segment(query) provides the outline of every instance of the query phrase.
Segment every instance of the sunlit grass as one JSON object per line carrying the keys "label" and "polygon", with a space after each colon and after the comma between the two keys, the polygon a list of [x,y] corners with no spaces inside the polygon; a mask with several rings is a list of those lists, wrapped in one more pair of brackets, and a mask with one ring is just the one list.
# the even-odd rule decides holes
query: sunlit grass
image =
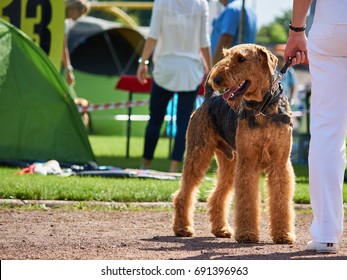
{"label": "sunlit grass", "polygon": [[[127,178],[78,177],[77,176],[63,177],[52,175],[43,176],[35,174],[18,175],[19,168],[6,168],[2,167],[0,170],[0,198],[13,198],[25,200],[61,200],[94,201],[139,202],[156,202],[160,201],[167,202],[171,201],[172,195],[179,187],[179,181],[149,179]],[[131,142],[131,158],[125,159],[125,137],[115,136],[90,136],[90,140],[99,165],[110,165],[122,168],[139,168],[143,146],[143,141],[142,137],[132,137]],[[306,165],[294,165],[296,176],[295,203],[309,203],[308,180],[308,170]],[[161,138],[158,145],[153,163],[153,169],[163,171],[167,171],[170,161],[168,158],[168,139]],[[199,191],[199,201],[205,201],[214,184],[213,180],[207,180],[202,185]],[[207,174],[209,178],[213,179],[215,176],[216,163],[212,161],[211,167]],[[347,202],[347,188],[345,184],[344,191],[344,201]],[[264,185],[263,177],[259,184]]]}

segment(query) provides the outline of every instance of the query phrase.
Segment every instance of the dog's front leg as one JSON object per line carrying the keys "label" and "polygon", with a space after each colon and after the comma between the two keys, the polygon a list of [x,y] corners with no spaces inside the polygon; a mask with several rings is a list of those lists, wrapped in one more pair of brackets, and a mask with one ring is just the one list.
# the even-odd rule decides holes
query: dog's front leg
{"label": "dog's front leg", "polygon": [[267,182],[269,198],[270,222],[270,234],[275,243],[286,244],[291,244],[295,241],[294,224],[294,210],[293,206],[294,184],[295,181],[293,167],[288,159],[288,162],[281,165],[277,163],[270,167],[267,176]]}
{"label": "dog's front leg", "polygon": [[235,240],[240,243],[256,243],[259,241],[260,219],[260,200],[259,181],[261,170],[257,165],[253,159],[238,158],[235,181]]}
{"label": "dog's front leg", "polygon": [[233,183],[234,179],[236,158],[228,159],[226,155],[219,151],[215,151],[216,156],[218,165],[217,182],[217,186],[211,194],[208,199],[208,211],[211,224],[212,228],[212,233],[217,237],[225,238],[229,238],[234,234],[230,226],[228,221],[229,215],[229,205],[231,194],[233,190]]}

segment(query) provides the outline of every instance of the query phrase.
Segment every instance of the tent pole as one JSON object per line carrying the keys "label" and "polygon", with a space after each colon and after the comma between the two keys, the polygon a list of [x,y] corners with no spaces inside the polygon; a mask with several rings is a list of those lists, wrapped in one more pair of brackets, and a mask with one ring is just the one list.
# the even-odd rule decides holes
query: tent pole
{"label": "tent pole", "polygon": [[140,40],[142,41],[136,46],[136,48],[129,59],[127,63],[124,67],[122,73],[127,73],[134,60],[138,54],[141,49],[142,49],[144,44],[144,40]]}
{"label": "tent pole", "polygon": [[117,55],[113,47],[109,36],[107,32],[103,32],[104,37],[110,52],[114,62],[116,66],[119,73],[122,73],[122,67],[120,63]]}

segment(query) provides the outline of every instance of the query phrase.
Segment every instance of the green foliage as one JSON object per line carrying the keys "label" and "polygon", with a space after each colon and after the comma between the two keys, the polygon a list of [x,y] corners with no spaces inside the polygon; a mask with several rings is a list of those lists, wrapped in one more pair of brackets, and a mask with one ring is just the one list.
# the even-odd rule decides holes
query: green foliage
{"label": "green foliage", "polygon": [[267,25],[261,27],[258,32],[256,41],[260,44],[271,44],[286,43],[286,42],[288,38],[289,24],[291,19],[292,11],[288,10],[284,12],[282,16],[278,17],[276,17],[274,21],[271,23]]}
{"label": "green foliage", "polygon": [[273,41],[273,42],[280,43],[286,43],[286,42],[288,38],[285,28],[281,25],[277,23],[275,23],[270,30],[270,35]]}

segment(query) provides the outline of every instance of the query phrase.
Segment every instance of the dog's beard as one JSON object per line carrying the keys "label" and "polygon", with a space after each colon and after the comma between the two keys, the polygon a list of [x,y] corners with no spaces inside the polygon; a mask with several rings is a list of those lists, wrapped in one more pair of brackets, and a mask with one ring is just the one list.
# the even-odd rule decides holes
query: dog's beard
{"label": "dog's beard", "polygon": [[231,101],[226,100],[228,101],[226,101],[232,110],[236,112],[239,112],[241,108],[242,102],[242,98],[239,98],[239,99]]}

